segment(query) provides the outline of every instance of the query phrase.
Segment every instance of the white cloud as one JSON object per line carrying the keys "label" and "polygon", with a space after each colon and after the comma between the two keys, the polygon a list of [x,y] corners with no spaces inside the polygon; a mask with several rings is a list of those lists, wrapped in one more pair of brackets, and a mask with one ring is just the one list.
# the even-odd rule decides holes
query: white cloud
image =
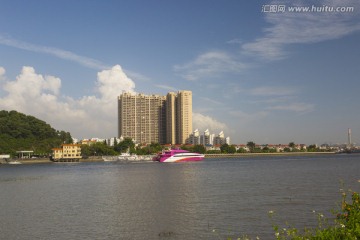
{"label": "white cloud", "polygon": [[115,66],[108,70],[104,70],[98,73],[97,75],[98,83],[97,81],[98,87],[98,91],[100,92],[102,99],[109,101],[111,101],[123,91],[134,92],[135,87],[135,83],[129,78],[127,76],[122,69],[120,65],[115,65]]}
{"label": "white cloud", "polygon": [[0,66],[0,95],[1,93],[3,86],[2,88],[3,82],[4,79],[5,81],[5,72],[6,74],[5,68],[4,68]]}
{"label": "white cloud", "polygon": [[243,42],[243,40],[236,38],[234,39],[232,39],[226,42],[226,43],[231,44],[242,44]]}
{"label": "white cloud", "polygon": [[200,99],[207,103],[207,105],[211,105],[209,106],[216,105],[222,105],[222,102],[217,101],[211,98],[205,97],[199,97],[199,99]]}
{"label": "white cloud", "polygon": [[[317,1],[313,2],[313,6],[328,6],[332,7],[345,6],[349,6],[354,7],[355,11],[342,13],[330,12],[290,12],[287,7],[285,13],[265,13],[265,19],[271,26],[264,29],[264,36],[257,38],[255,41],[243,44],[242,48],[245,53],[261,57],[265,59],[272,60],[280,59],[287,56],[286,47],[291,44],[302,44],[313,43],[340,38],[347,35],[360,30],[360,21],[358,9],[360,8],[360,2],[352,0],[330,0],[326,1]],[[296,6],[305,7],[312,7],[312,4],[294,0],[296,1],[291,1],[291,5],[287,3],[286,7]],[[273,1],[268,4],[280,4],[276,1]]]}
{"label": "white cloud", "polygon": [[280,105],[272,106],[271,106],[266,109],[273,110],[286,111],[290,111],[300,113],[306,113],[314,111],[315,107],[315,105],[301,102],[295,102],[297,103],[292,103]]}
{"label": "white cloud", "polygon": [[229,111],[229,114],[236,118],[239,125],[250,124],[248,123],[253,123],[254,121],[261,120],[267,116],[268,116],[269,112],[267,111],[260,111],[252,113],[250,113],[244,112],[240,110],[236,110],[234,111]]}
{"label": "white cloud", "polygon": [[313,104],[301,102],[298,101],[299,96],[297,96],[298,92],[295,88],[285,87],[276,87],[262,86],[264,87],[259,87],[249,90],[249,94],[256,97],[261,98],[249,102],[257,104],[262,104],[262,105],[266,111],[272,110],[281,111],[290,111],[300,113],[306,113],[314,111],[315,105]]}
{"label": "white cloud", "polygon": [[29,51],[43,53],[47,54],[52,55],[59,58],[76,62],[83,66],[99,70],[100,69],[106,69],[110,67],[105,65],[104,64],[97,60],[90,58],[78,55],[72,52],[56,48],[44,46],[37,45],[17,40],[7,36],[1,35],[0,36],[0,44],[12,47]]}
{"label": "white cloud", "polygon": [[296,93],[296,90],[292,88],[284,87],[272,87],[264,86],[262,87],[258,87],[250,90],[250,94],[252,95],[259,96],[281,96],[292,95]]}
{"label": "white cloud", "polygon": [[228,129],[227,125],[224,123],[220,122],[217,120],[209,116],[204,115],[200,113],[193,112],[193,129],[198,129],[201,131],[208,129],[212,132],[214,133],[222,131],[227,131]]}
{"label": "white cloud", "polygon": [[19,75],[12,81],[6,81],[4,85],[4,91],[6,95],[0,99],[0,109],[15,110],[35,116],[49,123],[57,129],[62,130],[70,131],[74,137],[90,137],[94,136],[101,137],[109,137],[117,135],[117,104],[116,97],[120,95],[123,90],[133,92],[135,87],[134,82],[128,78],[118,64],[110,69],[99,72],[96,86],[98,87],[99,97],[93,96],[85,96],[79,99],[75,99],[65,96],[60,97],[61,84],[61,80],[53,76],[43,76],[37,73],[33,67],[24,67]]}
{"label": "white cloud", "polygon": [[184,78],[188,80],[197,80],[202,78],[211,77],[217,76],[217,75],[222,73],[237,72],[241,72],[245,68],[245,64],[235,59],[234,57],[227,53],[222,51],[210,51],[200,55],[194,60],[190,62],[183,65],[178,65],[174,66],[174,70],[180,74]]}
{"label": "white cloud", "polygon": [[3,76],[4,74],[5,76],[5,72],[6,72],[4,68],[0,66],[0,80]]}
{"label": "white cloud", "polygon": [[177,91],[177,89],[173,87],[165,85],[155,85],[156,87],[171,91]]}

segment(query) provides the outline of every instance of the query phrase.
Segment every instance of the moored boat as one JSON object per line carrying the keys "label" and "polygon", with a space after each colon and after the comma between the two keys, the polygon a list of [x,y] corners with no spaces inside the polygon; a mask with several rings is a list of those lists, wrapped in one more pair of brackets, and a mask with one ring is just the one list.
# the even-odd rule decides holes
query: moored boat
{"label": "moored boat", "polygon": [[195,161],[199,161],[203,160],[204,156],[203,154],[195,153],[190,152],[186,150],[176,149],[172,149],[174,150],[164,151],[162,152],[153,158],[154,161],[165,162],[182,162]]}
{"label": "moored boat", "polygon": [[8,161],[8,164],[23,164],[19,161],[15,160],[11,161]]}

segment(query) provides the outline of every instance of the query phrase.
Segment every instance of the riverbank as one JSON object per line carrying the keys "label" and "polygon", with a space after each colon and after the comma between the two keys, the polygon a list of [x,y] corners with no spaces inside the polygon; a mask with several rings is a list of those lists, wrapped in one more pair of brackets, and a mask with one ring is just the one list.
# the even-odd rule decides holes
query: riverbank
{"label": "riverbank", "polygon": [[[39,164],[54,163],[54,162],[47,158],[25,158],[21,159],[10,159],[9,162],[14,161],[16,161],[22,164]],[[94,156],[84,159],[80,159],[79,162],[102,162],[104,161],[102,157],[103,156]],[[1,161],[0,164],[8,164],[8,162],[4,161]]]}
{"label": "riverbank", "polygon": [[336,153],[334,152],[279,152],[275,153],[244,153],[224,154],[205,154],[205,158],[215,158],[224,157],[228,158],[228,157],[232,158],[237,157],[247,157],[266,156],[302,156],[321,155],[332,155]]}
{"label": "riverbank", "polygon": [[[334,152],[282,152],[278,153],[245,153],[223,154],[205,154],[205,158],[226,158],[247,157],[262,157],[267,156],[271,157],[284,156],[301,156],[322,155],[332,155],[336,153]],[[38,164],[55,163],[49,159],[45,158],[25,158],[23,159],[12,159],[9,161],[15,161],[15,160],[21,163],[22,164]],[[80,159],[79,163],[80,162],[103,162],[104,160],[102,156],[92,156],[84,159]],[[0,164],[7,164],[7,162],[3,160]],[[140,160],[143,161],[145,160]]]}

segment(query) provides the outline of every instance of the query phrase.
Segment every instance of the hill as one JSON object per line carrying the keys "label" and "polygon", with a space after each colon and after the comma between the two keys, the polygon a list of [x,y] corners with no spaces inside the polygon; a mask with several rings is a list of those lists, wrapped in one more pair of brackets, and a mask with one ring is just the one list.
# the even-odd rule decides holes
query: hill
{"label": "hill", "polygon": [[72,138],[69,132],[55,130],[47,123],[32,116],[23,114],[16,111],[9,111],[2,110],[0,113],[0,154],[2,153],[11,154],[12,156],[16,156],[16,151],[25,150],[30,150],[34,151],[34,154],[43,155],[49,154],[52,148],[60,146],[63,143],[72,143]]}

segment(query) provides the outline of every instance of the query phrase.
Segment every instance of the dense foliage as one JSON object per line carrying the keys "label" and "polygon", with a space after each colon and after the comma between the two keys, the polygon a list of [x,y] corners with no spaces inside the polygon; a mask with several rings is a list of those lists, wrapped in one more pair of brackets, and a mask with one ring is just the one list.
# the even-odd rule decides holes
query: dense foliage
{"label": "dense foliage", "polygon": [[148,155],[155,154],[162,151],[162,146],[158,143],[152,143],[148,145],[144,146],[140,145],[136,147],[131,138],[125,138],[124,140],[118,143],[114,140],[114,146],[107,145],[105,141],[103,142],[99,142],[89,145],[81,145],[82,153],[83,157],[94,156],[100,156],[105,155],[109,156],[113,155],[118,155],[122,153],[126,153],[141,155]]}
{"label": "dense foliage", "polygon": [[11,154],[12,156],[16,156],[16,151],[26,150],[30,150],[34,151],[34,154],[41,155],[46,155],[51,153],[51,148],[58,147],[63,143],[72,143],[72,138],[70,133],[62,131],[57,131],[45,122],[34,117],[20,113],[16,111],[8,111],[2,110],[0,113],[0,154],[2,153]]}

